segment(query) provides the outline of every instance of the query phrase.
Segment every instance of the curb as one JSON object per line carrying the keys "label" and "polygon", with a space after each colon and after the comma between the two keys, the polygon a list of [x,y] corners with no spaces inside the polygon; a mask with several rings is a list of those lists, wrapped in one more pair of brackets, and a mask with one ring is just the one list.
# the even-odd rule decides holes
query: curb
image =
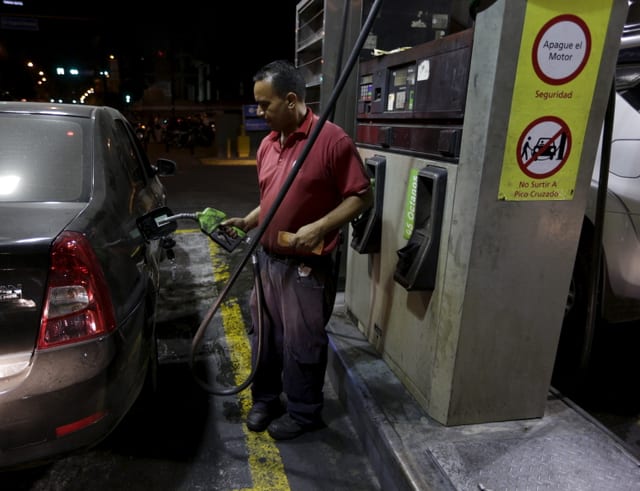
{"label": "curb", "polygon": [[427,452],[408,448],[396,428],[401,425],[416,426],[425,414],[384,362],[346,316],[343,306],[337,305],[328,326],[329,338],[329,352],[328,375],[333,387],[351,420],[375,471],[382,489],[404,491],[456,491],[455,487]]}

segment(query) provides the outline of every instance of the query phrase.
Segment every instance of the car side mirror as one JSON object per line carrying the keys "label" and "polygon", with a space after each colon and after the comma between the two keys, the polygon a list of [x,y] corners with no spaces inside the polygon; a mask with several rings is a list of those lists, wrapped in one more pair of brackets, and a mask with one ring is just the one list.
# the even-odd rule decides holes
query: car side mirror
{"label": "car side mirror", "polygon": [[175,175],[177,169],[177,165],[175,161],[169,159],[163,158],[158,158],[153,168],[156,174],[162,177],[167,176],[171,176]]}
{"label": "car side mirror", "polygon": [[140,217],[137,217],[136,224],[140,232],[145,239],[148,240],[160,239],[174,232],[177,228],[177,221],[168,219],[174,214],[169,208],[165,206],[153,210]]}

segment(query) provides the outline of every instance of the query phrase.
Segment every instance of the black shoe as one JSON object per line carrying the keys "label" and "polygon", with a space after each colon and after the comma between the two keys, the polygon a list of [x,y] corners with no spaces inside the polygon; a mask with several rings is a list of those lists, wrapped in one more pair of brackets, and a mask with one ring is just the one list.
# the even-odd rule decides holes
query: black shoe
{"label": "black shoe", "polygon": [[258,406],[254,405],[247,415],[246,424],[250,431],[261,432],[265,430],[273,420],[279,417],[283,412],[283,408],[279,405],[271,407],[267,406]]}
{"label": "black shoe", "polygon": [[317,423],[303,425],[294,420],[287,412],[284,415],[277,419],[272,421],[268,426],[267,430],[270,436],[276,440],[286,440],[295,438],[306,432],[318,429],[326,426],[321,421]]}

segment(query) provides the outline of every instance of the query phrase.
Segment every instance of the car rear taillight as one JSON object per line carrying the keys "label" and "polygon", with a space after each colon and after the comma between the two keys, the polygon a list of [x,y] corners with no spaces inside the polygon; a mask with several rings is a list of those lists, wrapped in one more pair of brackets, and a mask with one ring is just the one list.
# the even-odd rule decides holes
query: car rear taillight
{"label": "car rear taillight", "polygon": [[38,341],[38,348],[43,349],[64,344],[81,341],[108,333],[115,328],[115,318],[111,299],[101,266],[89,242],[82,234],[75,232],[64,232],[54,241],[51,252],[51,260],[44,309]]}

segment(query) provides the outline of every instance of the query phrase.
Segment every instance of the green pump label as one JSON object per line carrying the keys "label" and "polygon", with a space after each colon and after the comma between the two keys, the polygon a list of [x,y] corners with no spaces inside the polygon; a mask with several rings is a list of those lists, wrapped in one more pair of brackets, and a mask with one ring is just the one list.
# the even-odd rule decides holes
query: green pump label
{"label": "green pump label", "polygon": [[403,233],[403,238],[408,240],[410,238],[413,231],[415,216],[417,193],[418,174],[419,170],[414,168],[410,172],[407,188],[405,199]]}

